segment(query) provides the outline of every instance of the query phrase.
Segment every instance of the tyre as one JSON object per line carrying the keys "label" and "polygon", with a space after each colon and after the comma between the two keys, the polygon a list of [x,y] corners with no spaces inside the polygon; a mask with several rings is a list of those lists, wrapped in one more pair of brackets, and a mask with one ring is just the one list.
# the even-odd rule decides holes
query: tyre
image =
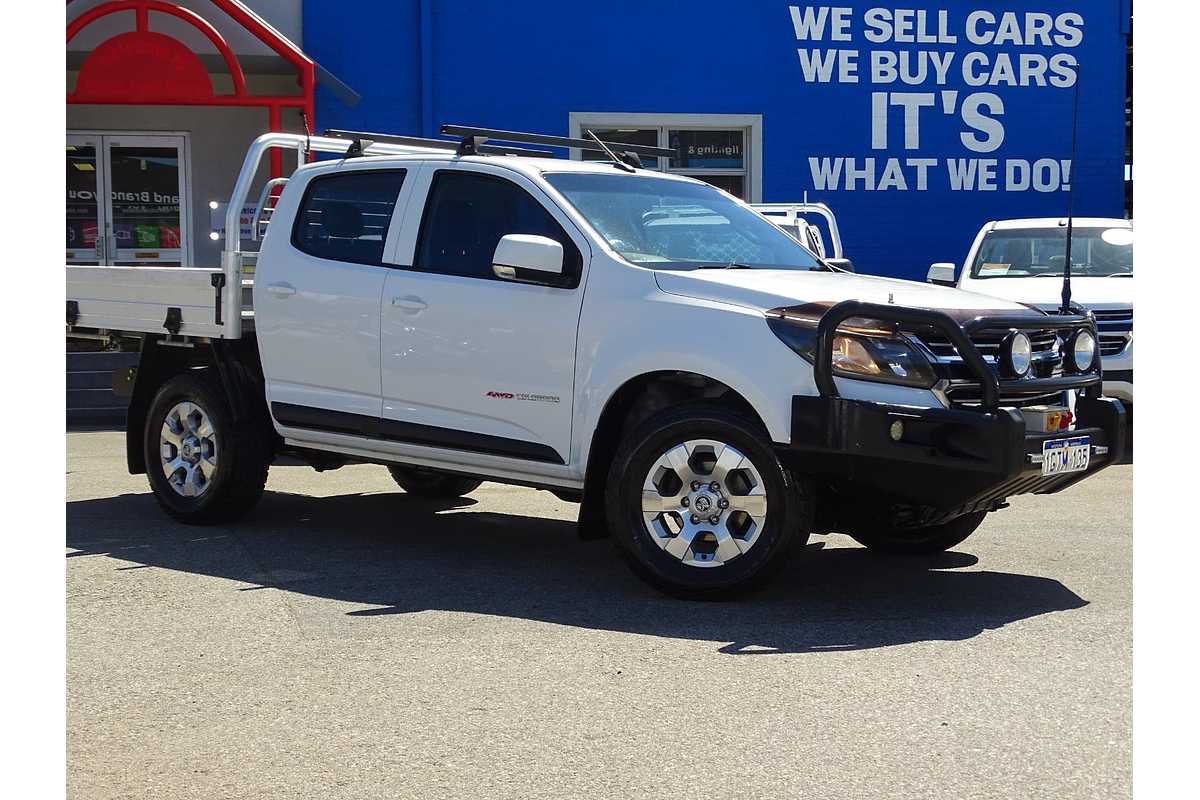
{"label": "tyre", "polygon": [[394,465],[387,468],[395,481],[406,493],[428,498],[441,499],[461,497],[473,491],[482,484],[482,480],[415,466],[400,466]]}
{"label": "tyre", "polygon": [[695,599],[722,599],[760,587],[783,565],[792,547],[806,542],[812,525],[810,494],[777,459],[765,430],[752,421],[716,404],[698,403],[659,412],[627,435],[611,463],[605,490],[606,513],[612,539],[633,570],[650,584],[671,595]]}
{"label": "tyre", "polygon": [[226,397],[213,377],[205,371],[190,371],[170,379],[159,391],[150,407],[143,436],[145,461],[149,483],[156,499],[165,512],[177,520],[190,524],[215,524],[235,520],[251,509],[263,492],[271,459],[269,431],[251,421],[236,426]]}
{"label": "tyre", "polygon": [[847,532],[856,541],[871,549],[889,553],[905,555],[922,555],[943,552],[963,542],[980,526],[988,512],[975,512],[958,517],[946,523],[923,528],[903,529],[890,528],[884,523]]}

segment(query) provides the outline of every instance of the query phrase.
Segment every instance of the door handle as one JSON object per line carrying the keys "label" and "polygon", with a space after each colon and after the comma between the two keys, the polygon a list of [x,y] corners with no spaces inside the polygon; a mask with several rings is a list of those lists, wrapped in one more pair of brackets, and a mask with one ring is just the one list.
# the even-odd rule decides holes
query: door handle
{"label": "door handle", "polygon": [[392,297],[391,302],[392,306],[409,312],[416,313],[427,308],[427,304],[419,297],[409,295],[405,296]]}
{"label": "door handle", "polygon": [[284,282],[279,282],[270,284],[265,287],[268,293],[281,299],[289,297],[297,293],[295,287],[288,283]]}

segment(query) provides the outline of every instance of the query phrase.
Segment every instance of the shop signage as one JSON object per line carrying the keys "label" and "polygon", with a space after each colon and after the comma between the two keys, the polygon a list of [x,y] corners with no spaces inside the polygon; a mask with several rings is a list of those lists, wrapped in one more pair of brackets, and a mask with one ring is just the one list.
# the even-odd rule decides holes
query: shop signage
{"label": "shop signage", "polygon": [[744,133],[740,130],[669,130],[669,145],[678,155],[672,157],[670,164],[672,168],[695,168],[740,169],[744,167],[743,155]]}
{"label": "shop signage", "polygon": [[[210,211],[210,223],[211,231],[216,234],[216,238],[224,238],[225,232],[225,216],[228,203],[223,201],[219,202],[214,201],[209,203]],[[240,216],[240,235],[243,240],[251,237],[252,222],[258,206],[257,202],[246,204],[242,209]]]}
{"label": "shop signage", "polygon": [[[805,84],[868,87],[869,103],[859,105],[860,121],[847,114],[849,126],[869,132],[869,149],[817,152],[807,158],[813,186],[819,190],[864,191],[1064,192],[1070,188],[1073,167],[1068,152],[1029,152],[1032,130],[1021,130],[1020,153],[1007,153],[1011,106],[1030,99],[1019,95],[1068,95],[1075,92],[1082,73],[1077,53],[1085,39],[1086,18],[1077,10],[1015,12],[997,8],[921,9],[866,8],[792,5],[788,9],[796,43],[798,76]],[[1069,109],[1062,119],[1044,121],[1069,132],[1071,102],[1054,106]]]}

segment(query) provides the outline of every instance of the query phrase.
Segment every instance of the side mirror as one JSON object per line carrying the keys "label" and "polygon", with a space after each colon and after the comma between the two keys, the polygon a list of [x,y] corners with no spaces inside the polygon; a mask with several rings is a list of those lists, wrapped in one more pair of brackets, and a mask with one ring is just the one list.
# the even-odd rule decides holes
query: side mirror
{"label": "side mirror", "polygon": [[952,263],[944,262],[939,262],[931,265],[928,271],[927,280],[930,283],[952,287],[956,285],[955,277],[956,265]]}
{"label": "side mirror", "polygon": [[493,272],[499,279],[551,285],[561,284],[563,276],[564,250],[561,243],[544,236],[524,234],[509,234],[502,237],[496,247],[493,258]]}
{"label": "side mirror", "polygon": [[856,271],[853,262],[848,258],[826,258],[824,262],[842,271],[853,273]]}

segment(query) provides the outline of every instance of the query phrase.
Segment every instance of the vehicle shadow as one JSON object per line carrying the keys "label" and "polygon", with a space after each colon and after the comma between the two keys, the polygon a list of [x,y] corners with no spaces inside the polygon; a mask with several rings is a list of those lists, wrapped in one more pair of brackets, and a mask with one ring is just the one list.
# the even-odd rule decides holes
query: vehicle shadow
{"label": "vehicle shadow", "polygon": [[436,503],[398,492],[315,497],[269,491],[252,514],[232,527],[181,527],[163,516],[148,493],[67,502],[67,558],[107,555],[133,564],[113,568],[120,570],[154,567],[222,577],[250,584],[237,592],[267,587],[367,606],[344,614],[360,620],[434,609],[522,618],[578,627],[720,643],[719,651],[730,654],[791,653],[874,648],[925,641],[953,641],[1046,613],[1081,608],[1087,602],[1054,579],[1019,574],[962,570],[977,563],[976,557],[959,551],[915,559],[882,556],[858,547],[829,547],[817,536],[766,590],[734,602],[687,602],[664,597],[641,583],[626,569],[606,542],[580,542],[572,522],[472,510],[472,498]]}

